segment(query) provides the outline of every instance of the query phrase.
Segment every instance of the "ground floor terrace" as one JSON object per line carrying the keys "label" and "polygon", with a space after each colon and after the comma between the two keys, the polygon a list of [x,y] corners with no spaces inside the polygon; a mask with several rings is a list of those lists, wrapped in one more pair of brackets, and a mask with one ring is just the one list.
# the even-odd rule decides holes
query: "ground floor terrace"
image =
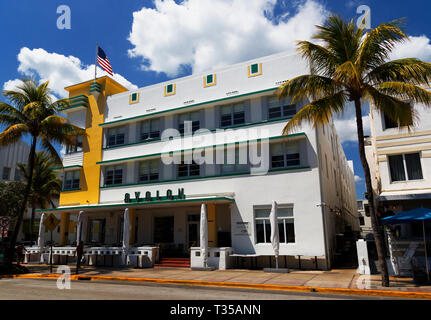
{"label": "ground floor terrace", "polygon": [[[206,239],[208,247],[207,265],[218,269],[241,268],[258,269],[275,266],[275,257],[270,241],[269,207],[256,206],[250,218],[236,202],[233,195],[226,194],[201,197],[190,196],[182,198],[176,195],[169,199],[135,202],[129,199],[125,202],[115,204],[61,207],[53,210],[40,211],[46,217],[53,212],[60,221],[58,228],[60,241],[54,242],[53,251],[53,264],[77,263],[75,253],[76,248],[77,230],[80,227],[81,233],[80,239],[84,242],[84,264],[99,266],[119,266],[152,267],[156,265],[201,267],[203,264],[202,249],[201,213],[203,204],[206,210]],[[295,225],[293,218],[293,204],[279,206],[280,255],[279,260],[279,267],[302,269],[327,269],[325,255],[303,253],[289,249],[294,247],[301,229],[301,225]],[[41,230],[42,238],[39,246],[27,247],[26,261],[48,263],[51,250],[48,232]],[[85,218],[81,228],[78,224],[78,216],[81,212]],[[125,229],[124,219],[127,208],[129,222]],[[124,243],[124,231],[129,234],[129,243]],[[251,243],[251,249],[246,250],[242,249]]]}

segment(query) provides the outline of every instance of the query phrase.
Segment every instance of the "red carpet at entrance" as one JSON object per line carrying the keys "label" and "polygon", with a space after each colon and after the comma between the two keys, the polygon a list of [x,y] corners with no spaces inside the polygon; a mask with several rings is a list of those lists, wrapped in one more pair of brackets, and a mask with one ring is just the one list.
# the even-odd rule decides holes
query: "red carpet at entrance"
{"label": "red carpet at entrance", "polygon": [[167,267],[186,268],[190,268],[190,258],[161,258],[159,262],[154,265],[156,267]]}

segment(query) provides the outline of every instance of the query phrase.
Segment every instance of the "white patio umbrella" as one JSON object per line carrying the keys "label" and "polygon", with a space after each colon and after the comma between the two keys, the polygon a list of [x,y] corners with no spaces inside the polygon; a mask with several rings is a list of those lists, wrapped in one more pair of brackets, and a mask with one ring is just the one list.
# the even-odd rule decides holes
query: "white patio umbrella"
{"label": "white patio umbrella", "polygon": [[201,206],[200,227],[200,243],[201,253],[203,261],[203,266],[205,269],[208,265],[207,266],[208,254],[208,232],[207,217],[206,204],[203,203]]}
{"label": "white patio umbrella", "polygon": [[45,236],[45,226],[43,223],[46,216],[45,214],[42,214],[40,220],[39,230],[38,237],[38,246],[41,250],[43,246],[44,248]]}
{"label": "white patio umbrella", "polygon": [[270,215],[271,234],[270,239],[274,250],[276,261],[276,269],[278,269],[278,265],[279,247],[279,235],[278,220],[277,205],[276,201],[273,201],[271,210]]}
{"label": "white patio umbrella", "polygon": [[78,245],[80,241],[84,241],[83,239],[83,235],[85,220],[85,213],[82,211],[80,211],[78,216],[77,227],[76,241],[77,245]]}
{"label": "white patio umbrella", "polygon": [[129,210],[130,209],[126,208],[124,213],[123,228],[123,247],[122,245],[123,253],[123,264],[126,265],[127,259],[126,261],[129,248],[130,234],[130,225],[129,214]]}

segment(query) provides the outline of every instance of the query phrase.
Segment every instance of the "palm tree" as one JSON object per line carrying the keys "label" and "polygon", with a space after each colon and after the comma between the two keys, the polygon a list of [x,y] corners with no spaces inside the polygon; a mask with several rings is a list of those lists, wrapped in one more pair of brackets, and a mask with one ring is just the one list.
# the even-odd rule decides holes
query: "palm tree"
{"label": "palm tree", "polygon": [[422,86],[429,85],[431,78],[431,65],[415,58],[411,58],[389,61],[389,56],[396,45],[409,39],[402,30],[402,19],[382,24],[366,33],[355,26],[354,21],[347,22],[337,15],[331,15],[323,26],[316,26],[318,30],[312,39],[318,42],[297,41],[298,52],[309,63],[310,73],[292,79],[279,87],[277,91],[278,97],[291,97],[295,101],[310,99],[312,101],[307,104],[288,122],[283,131],[284,135],[300,126],[302,122],[312,123],[313,127],[323,125],[329,122],[333,115],[344,111],[348,102],[354,102],[360,157],[364,172],[370,209],[371,220],[378,256],[378,261],[382,275],[382,286],[389,286],[389,279],[385,259],[385,249],[379,232],[369,166],[365,157],[362,115],[362,102],[367,101],[401,127],[410,129],[416,121],[415,111],[410,103],[420,103],[431,107],[431,93]]}
{"label": "palm tree", "polygon": [[0,125],[4,125],[7,127],[0,134],[0,145],[6,145],[14,143],[24,136],[29,136],[31,140],[31,146],[28,161],[28,169],[29,173],[23,201],[17,218],[17,222],[11,239],[11,243],[8,258],[10,269],[12,266],[12,259],[14,255],[16,242],[19,230],[21,226],[31,190],[31,184],[36,155],[36,147],[38,144],[58,162],[62,161],[52,143],[68,144],[72,144],[76,142],[76,136],[85,136],[85,130],[68,123],[67,119],[56,114],[63,108],[70,106],[70,99],[62,99],[54,101],[51,92],[52,91],[48,88],[49,80],[39,85],[32,79],[23,79],[21,84],[14,90],[4,90],[2,95],[10,101],[12,105],[4,102],[0,102]]}
{"label": "palm tree", "polygon": [[[62,187],[61,181],[58,177],[53,169],[58,165],[50,155],[44,152],[37,152],[35,156],[35,160],[30,194],[28,203],[31,204],[31,223],[30,240],[33,241],[33,229],[35,218],[35,213],[36,207],[42,209],[46,209],[50,206],[55,207],[53,200],[54,198],[58,198]],[[19,163],[18,167],[26,182],[28,183],[30,175],[29,165]]]}

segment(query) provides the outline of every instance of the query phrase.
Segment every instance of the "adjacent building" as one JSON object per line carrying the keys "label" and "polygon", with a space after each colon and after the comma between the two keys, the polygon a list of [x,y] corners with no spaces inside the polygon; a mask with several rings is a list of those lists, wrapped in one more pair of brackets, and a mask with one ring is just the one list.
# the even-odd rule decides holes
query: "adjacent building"
{"label": "adjacent building", "polygon": [[373,237],[373,233],[370,214],[368,203],[368,200],[364,199],[359,199],[361,200],[357,200],[358,214],[360,230],[361,237],[365,239],[372,239]]}
{"label": "adjacent building", "polygon": [[333,123],[318,128],[307,125],[288,135],[282,133],[285,124],[306,102],[294,103],[289,99],[279,100],[275,95],[276,88],[287,80],[302,73],[302,62],[295,54],[281,53],[207,72],[176,79],[130,91],[107,76],[66,87],[73,102],[72,106],[63,111],[72,123],[86,129],[88,136],[63,150],[63,190],[58,208],[42,211],[61,215],[59,246],[75,245],[76,237],[75,221],[79,212],[84,213],[87,220],[83,232],[87,245],[118,247],[122,244],[125,208],[129,213],[131,251],[139,255],[142,247],[158,248],[160,256],[199,256],[200,213],[202,204],[206,205],[208,221],[209,264],[218,267],[221,259],[230,259],[228,265],[234,267],[237,261],[229,256],[255,257],[255,266],[261,267],[273,264],[274,251],[270,242],[270,226],[269,217],[272,201],[277,201],[280,243],[280,266],[327,269],[332,267],[337,250],[337,235],[347,232],[359,232],[353,165],[346,159]]}
{"label": "adjacent building", "polygon": [[[418,122],[409,133],[407,129],[401,129],[386,116],[381,114],[372,105],[370,112],[371,136],[366,139],[366,153],[372,176],[372,184],[378,206],[378,215],[387,216],[423,206],[431,207],[431,178],[430,174],[431,162],[431,119],[429,109],[417,103],[414,107],[417,113]],[[406,224],[402,227],[404,236],[408,237],[418,232],[423,232],[411,224]]]}

